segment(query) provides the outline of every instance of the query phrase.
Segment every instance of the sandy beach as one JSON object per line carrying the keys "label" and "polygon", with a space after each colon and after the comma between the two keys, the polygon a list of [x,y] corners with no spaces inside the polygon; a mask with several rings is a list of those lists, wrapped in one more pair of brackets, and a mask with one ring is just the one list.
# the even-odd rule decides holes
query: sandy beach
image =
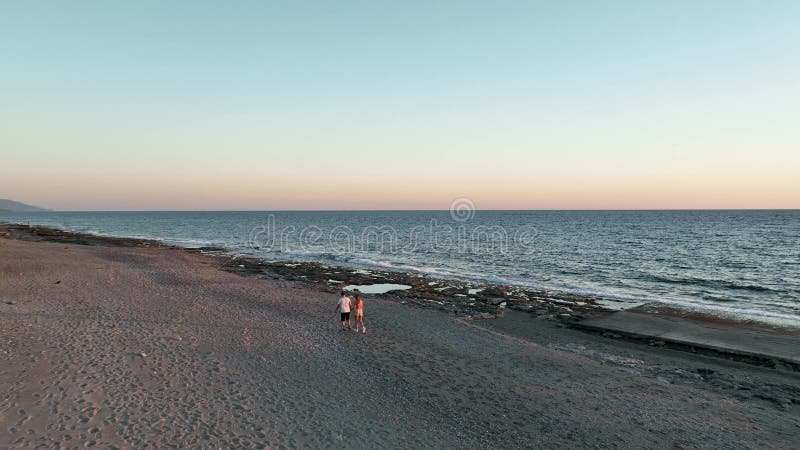
{"label": "sandy beach", "polygon": [[643,448],[796,448],[800,431],[800,375],[794,368],[780,365],[770,367],[597,335],[513,309],[494,320],[469,320],[440,309],[416,307],[390,295],[366,295],[367,335],[339,331],[334,308],[337,298],[332,290],[280,277],[246,276],[221,269],[222,259],[181,249],[139,243],[26,241],[9,237],[0,241],[0,447],[153,447],[292,448],[304,447],[387,448],[518,448],[522,447]]}

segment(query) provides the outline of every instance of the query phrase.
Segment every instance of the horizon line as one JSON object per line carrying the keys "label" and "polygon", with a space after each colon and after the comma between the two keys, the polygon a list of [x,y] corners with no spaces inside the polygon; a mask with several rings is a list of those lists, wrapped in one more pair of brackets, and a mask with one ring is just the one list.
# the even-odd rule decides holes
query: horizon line
{"label": "horizon line", "polygon": [[[183,209],[147,209],[113,210],[98,209],[82,210],[69,210],[46,209],[42,211],[16,211],[0,210],[0,214],[5,213],[29,213],[33,214],[42,213],[61,213],[118,212],[122,213],[127,212],[268,212],[391,212],[450,212],[452,209],[277,209],[273,210],[267,209],[211,209],[207,210]],[[554,208],[528,209],[477,208],[472,211],[477,212],[485,211],[490,212],[523,212],[546,211],[550,212],[573,211],[619,212],[624,211],[651,211],[655,212],[660,211],[799,211],[800,207],[796,208],[606,208],[570,208],[558,209]]]}

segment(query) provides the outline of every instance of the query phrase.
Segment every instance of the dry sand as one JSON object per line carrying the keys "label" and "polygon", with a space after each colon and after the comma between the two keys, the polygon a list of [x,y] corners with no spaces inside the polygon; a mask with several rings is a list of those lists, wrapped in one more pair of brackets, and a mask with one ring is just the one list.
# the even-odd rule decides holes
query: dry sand
{"label": "dry sand", "polygon": [[245,277],[219,270],[219,260],[179,249],[94,246],[0,239],[0,447],[146,447],[305,447],[400,448],[421,447],[516,448],[520,447],[793,448],[800,443],[800,378],[793,370],[768,368],[599,337],[514,312],[499,320],[468,322],[435,310],[411,308],[386,296],[366,298],[367,336],[339,331],[334,310],[336,296],[296,282]]}

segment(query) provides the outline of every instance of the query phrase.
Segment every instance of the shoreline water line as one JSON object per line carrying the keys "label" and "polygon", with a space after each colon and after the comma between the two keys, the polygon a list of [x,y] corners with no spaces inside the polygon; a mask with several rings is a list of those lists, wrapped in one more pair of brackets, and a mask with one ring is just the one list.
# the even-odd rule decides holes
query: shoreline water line
{"label": "shoreline water line", "polygon": [[[433,268],[421,268],[407,264],[399,264],[387,261],[377,261],[359,257],[349,258],[339,256],[332,261],[307,253],[303,257],[267,258],[255,252],[230,247],[213,242],[193,239],[177,239],[143,235],[127,235],[104,233],[95,230],[89,231],[73,230],[66,227],[42,226],[55,230],[101,237],[156,241],[168,245],[189,249],[214,248],[232,257],[253,257],[276,263],[282,262],[291,263],[298,262],[309,263],[343,269],[376,270],[425,276],[445,282],[465,283],[471,286],[496,285],[510,289],[528,289],[545,292],[557,296],[562,294],[587,297],[598,300],[597,306],[609,310],[627,309],[646,304],[657,305],[744,322],[752,322],[796,328],[800,328],[800,315],[754,308],[744,308],[707,302],[703,299],[622,294],[596,290],[545,285],[527,281],[516,280],[490,275],[459,273]],[[0,220],[0,223],[12,224],[12,222]],[[284,252],[281,256],[291,256]]]}

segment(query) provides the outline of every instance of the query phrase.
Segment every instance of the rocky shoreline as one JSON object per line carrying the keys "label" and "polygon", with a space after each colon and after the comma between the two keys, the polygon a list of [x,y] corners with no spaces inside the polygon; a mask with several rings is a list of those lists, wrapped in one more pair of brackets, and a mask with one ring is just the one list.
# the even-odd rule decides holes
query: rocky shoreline
{"label": "rocky shoreline", "polygon": [[541,318],[565,321],[579,320],[589,314],[597,314],[603,311],[595,302],[595,298],[548,291],[538,291],[489,283],[468,282],[459,280],[435,278],[420,274],[390,271],[355,269],[308,262],[269,262],[257,258],[225,256],[222,249],[191,249],[204,254],[216,254],[225,259],[222,267],[227,271],[244,275],[276,278],[312,284],[323,291],[336,292],[346,287],[381,284],[392,284],[409,286],[411,288],[392,290],[380,295],[399,299],[404,303],[420,307],[430,307],[469,319],[490,319],[502,314],[507,309],[525,312]]}
{"label": "rocky shoreline", "polygon": [[367,295],[391,300],[410,307],[437,310],[466,321],[489,320],[503,317],[508,310],[524,313],[533,319],[551,321],[612,339],[622,339],[652,346],[665,346],[678,350],[704,353],[713,356],[769,367],[781,366],[800,372],[800,366],[789,362],[776,362],[773,358],[727,352],[616,331],[605,331],[582,326],[584,320],[607,316],[624,308],[650,315],[661,315],[709,325],[721,324],[784,334],[797,335],[799,330],[782,328],[759,323],[736,322],[718,317],[680,310],[660,305],[627,303],[599,297],[576,295],[561,291],[541,290],[491,283],[439,278],[417,273],[327,265],[319,262],[269,261],[255,257],[236,255],[224,248],[214,247],[187,248],[167,244],[157,240],[104,236],[22,224],[0,224],[0,236],[19,240],[56,242],[69,244],[153,248],[167,248],[214,258],[222,270],[243,276],[292,282],[334,295],[347,287],[389,284],[403,286],[408,288]]}
{"label": "rocky shoreline", "polygon": [[567,322],[580,320],[588,315],[602,314],[608,310],[597,303],[600,297],[580,296],[564,292],[528,289],[492,283],[470,282],[462,280],[436,278],[421,274],[384,270],[369,270],[327,265],[315,262],[269,261],[254,257],[233,256],[224,248],[211,247],[187,248],[172,246],[156,240],[102,236],[36,226],[7,224],[0,226],[0,235],[22,240],[47,241],[88,245],[104,245],[128,247],[153,247],[176,248],[217,258],[221,261],[221,267],[226,271],[243,275],[307,283],[327,292],[337,292],[349,285],[394,284],[410,286],[410,290],[390,290],[386,295],[413,306],[439,309],[470,320],[490,319],[503,314],[505,309],[521,311],[546,320],[555,320]]}

